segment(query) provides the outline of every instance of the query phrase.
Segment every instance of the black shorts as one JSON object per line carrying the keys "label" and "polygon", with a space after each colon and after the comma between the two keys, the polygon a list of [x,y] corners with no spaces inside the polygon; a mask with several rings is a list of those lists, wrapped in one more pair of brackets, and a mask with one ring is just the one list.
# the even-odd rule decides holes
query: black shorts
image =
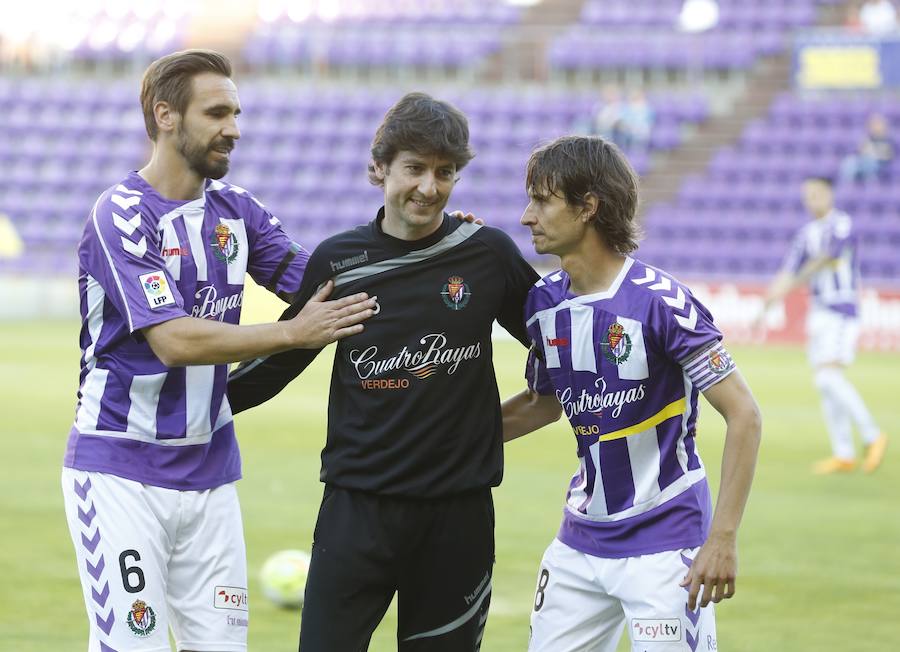
{"label": "black shorts", "polygon": [[494,511],[490,489],[445,498],[413,499],[387,496],[326,486],[318,517],[302,614],[300,651],[305,652],[355,652],[367,649],[371,636],[397,591],[398,595],[398,651],[471,652],[479,650],[489,608],[494,554]]}

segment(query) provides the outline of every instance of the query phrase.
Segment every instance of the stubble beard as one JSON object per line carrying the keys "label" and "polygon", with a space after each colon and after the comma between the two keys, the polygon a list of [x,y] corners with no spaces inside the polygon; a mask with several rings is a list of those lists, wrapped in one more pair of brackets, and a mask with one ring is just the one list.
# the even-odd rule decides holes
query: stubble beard
{"label": "stubble beard", "polygon": [[214,147],[220,143],[214,142],[207,145],[191,140],[183,128],[178,131],[178,151],[187,162],[189,167],[201,177],[216,180],[221,178],[227,174],[229,167],[229,158],[223,158],[221,162],[211,163],[208,158]]}

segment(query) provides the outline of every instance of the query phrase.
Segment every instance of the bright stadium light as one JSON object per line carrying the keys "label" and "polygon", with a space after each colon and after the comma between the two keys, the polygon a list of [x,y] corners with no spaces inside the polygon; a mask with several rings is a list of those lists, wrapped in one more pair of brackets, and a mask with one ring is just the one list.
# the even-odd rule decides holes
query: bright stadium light
{"label": "bright stadium light", "polygon": [[257,7],[259,19],[267,23],[271,23],[276,21],[281,17],[284,12],[284,3],[280,0],[260,0]]}
{"label": "bright stadium light", "polygon": [[146,29],[143,23],[137,22],[129,25],[122,31],[117,40],[117,47],[124,52],[130,52],[136,49],[139,44],[144,40],[146,33]]}
{"label": "bright stadium light", "polygon": [[111,20],[106,19],[93,29],[89,37],[88,45],[92,49],[98,51],[104,50],[108,45],[115,41],[118,31],[116,23]]}
{"label": "bright stadium light", "polygon": [[106,16],[117,21],[122,19],[126,16],[132,8],[130,3],[124,2],[120,2],[117,0],[107,0],[104,9]]}
{"label": "bright stadium light", "polygon": [[330,22],[337,19],[341,14],[341,8],[339,0],[320,0],[319,2],[317,14],[320,19],[326,22]]}
{"label": "bright stadium light", "polygon": [[312,2],[311,0],[294,0],[288,5],[287,14],[290,20],[294,22],[303,22],[309,19],[313,9]]}

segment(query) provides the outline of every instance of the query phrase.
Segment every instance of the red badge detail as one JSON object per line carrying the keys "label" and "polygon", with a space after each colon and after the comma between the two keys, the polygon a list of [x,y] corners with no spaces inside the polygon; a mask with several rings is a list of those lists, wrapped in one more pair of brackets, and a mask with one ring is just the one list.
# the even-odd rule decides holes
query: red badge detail
{"label": "red badge detail", "polygon": [[616,322],[609,327],[608,332],[608,342],[610,349],[615,350],[619,343],[622,339],[624,334],[624,328],[620,323]]}

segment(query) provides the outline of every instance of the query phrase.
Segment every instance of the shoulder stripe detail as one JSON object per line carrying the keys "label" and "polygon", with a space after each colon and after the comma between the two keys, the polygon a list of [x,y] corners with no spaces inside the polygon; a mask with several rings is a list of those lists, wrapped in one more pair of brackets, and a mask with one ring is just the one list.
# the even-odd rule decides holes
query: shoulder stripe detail
{"label": "shoulder stripe detail", "polygon": [[698,315],[695,307],[691,305],[689,313],[687,316],[674,315],[675,319],[684,329],[693,330],[696,326]]}
{"label": "shoulder stripe detail", "polygon": [[128,299],[125,293],[119,277],[118,272],[114,264],[98,224],[96,211],[100,201],[99,197],[92,210],[91,217],[98,240],[104,253],[112,275],[121,298],[125,310],[130,332],[134,332],[133,319],[128,306]]}
{"label": "shoulder stripe detail", "polygon": [[665,291],[667,292],[671,290],[672,286],[670,279],[664,276],[661,276],[659,282],[652,285],[648,286],[648,289],[656,291]]}
{"label": "shoulder stripe detail", "polygon": [[654,271],[648,267],[645,269],[646,273],[645,278],[637,279],[632,279],[633,284],[642,285],[651,282],[656,279],[656,275]]}
{"label": "shoulder stripe detail", "polygon": [[[675,291],[672,295],[673,284],[672,279],[649,267],[645,267],[645,277],[630,280],[637,285],[646,285],[648,290],[658,293],[665,304],[673,308],[673,316],[676,322],[682,327],[689,330],[695,330],[698,318],[698,313],[694,305],[688,301],[687,295],[678,284],[674,284]],[[646,284],[657,281],[651,285]],[[677,314],[686,312],[688,314]]]}
{"label": "shoulder stripe detail", "polygon": [[128,236],[132,235],[136,229],[140,226],[142,217],[140,212],[136,213],[132,218],[127,219],[112,211],[113,225]]}
{"label": "shoulder stripe detail", "polygon": [[424,249],[411,252],[403,256],[374,263],[343,272],[334,277],[334,282],[336,287],[371,276],[409,265],[418,263],[441,254],[461,244],[478,231],[483,226],[473,223],[464,223],[453,232],[435,244]]}
{"label": "shoulder stripe detail", "polygon": [[123,210],[127,210],[139,204],[141,200],[140,196],[123,197],[123,196],[112,194],[109,199]]}
{"label": "shoulder stripe detail", "polygon": [[142,236],[140,240],[136,243],[123,236],[120,238],[125,251],[139,258],[143,257],[147,250],[147,245],[146,236]]}

